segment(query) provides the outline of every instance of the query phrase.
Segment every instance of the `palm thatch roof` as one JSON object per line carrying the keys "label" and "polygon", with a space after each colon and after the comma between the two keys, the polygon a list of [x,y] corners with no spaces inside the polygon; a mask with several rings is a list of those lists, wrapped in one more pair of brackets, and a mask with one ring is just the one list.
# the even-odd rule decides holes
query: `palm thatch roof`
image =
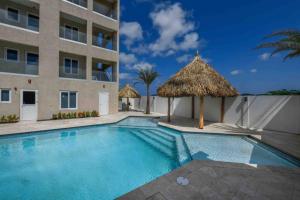
{"label": "palm thatch roof", "polygon": [[141,97],[139,93],[133,88],[128,84],[119,92],[119,97],[122,98],[139,98]]}
{"label": "palm thatch roof", "polygon": [[233,96],[237,96],[238,94],[237,90],[222,76],[200,58],[198,52],[197,54],[192,62],[183,68],[172,77],[165,83],[157,89],[157,95],[164,97],[172,97],[195,96],[211,96],[218,97]]}

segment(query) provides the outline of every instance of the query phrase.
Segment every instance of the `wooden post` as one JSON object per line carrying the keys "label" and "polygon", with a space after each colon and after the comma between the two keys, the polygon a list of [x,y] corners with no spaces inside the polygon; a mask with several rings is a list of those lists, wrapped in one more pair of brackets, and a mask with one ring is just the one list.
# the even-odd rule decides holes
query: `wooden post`
{"label": "wooden post", "polygon": [[168,97],[168,122],[171,122],[170,113],[170,106],[171,102],[170,101],[170,97]]}
{"label": "wooden post", "polygon": [[192,96],[192,105],[191,110],[192,108],[191,112],[192,114],[191,115],[193,116],[191,116],[193,120],[195,117],[194,106],[195,98],[196,97]]}
{"label": "wooden post", "polygon": [[221,111],[220,122],[223,123],[224,123],[224,119],[225,109],[225,97],[222,97],[221,104]]}
{"label": "wooden post", "polygon": [[199,124],[199,129],[203,129],[204,127],[204,98],[202,95],[200,98],[200,104],[199,109],[200,109]]}
{"label": "wooden post", "polygon": [[126,108],[127,106],[126,110],[129,111],[129,98],[127,96],[127,105]]}

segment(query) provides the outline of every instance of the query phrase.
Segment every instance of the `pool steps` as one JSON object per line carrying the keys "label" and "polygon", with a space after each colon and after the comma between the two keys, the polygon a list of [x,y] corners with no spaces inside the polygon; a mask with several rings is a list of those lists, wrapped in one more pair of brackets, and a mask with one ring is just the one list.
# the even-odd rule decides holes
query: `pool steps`
{"label": "pool steps", "polygon": [[142,140],[148,144],[152,146],[167,156],[173,159],[176,155],[176,150],[175,146],[172,148],[168,146],[164,145],[163,144],[161,141],[156,138],[148,136],[151,134],[146,134],[139,130],[131,130],[130,133]]}
{"label": "pool steps", "polygon": [[141,139],[145,142],[151,145],[166,155],[172,158],[172,159],[176,158],[179,163],[183,164],[191,160],[191,155],[190,157],[189,152],[183,140],[183,139],[182,135],[168,131],[168,130],[153,129],[148,127],[148,129],[137,129],[130,131],[133,134],[140,139]]}

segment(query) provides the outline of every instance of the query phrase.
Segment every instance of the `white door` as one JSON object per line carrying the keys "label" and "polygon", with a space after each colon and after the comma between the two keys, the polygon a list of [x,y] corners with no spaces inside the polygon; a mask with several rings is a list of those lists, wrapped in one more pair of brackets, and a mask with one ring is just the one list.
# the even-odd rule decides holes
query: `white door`
{"label": "white door", "polygon": [[99,114],[102,115],[108,115],[109,113],[109,93],[107,92],[100,92],[99,95]]}
{"label": "white door", "polygon": [[22,90],[21,93],[21,104],[20,120],[27,121],[36,121],[37,119],[38,106],[37,99],[37,91],[27,90]]}

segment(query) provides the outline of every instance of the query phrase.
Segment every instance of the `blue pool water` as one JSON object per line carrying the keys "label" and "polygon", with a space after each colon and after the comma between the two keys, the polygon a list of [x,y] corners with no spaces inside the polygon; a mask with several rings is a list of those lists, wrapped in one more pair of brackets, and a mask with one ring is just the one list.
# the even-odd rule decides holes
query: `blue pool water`
{"label": "blue pool water", "polygon": [[54,200],[66,199],[79,200],[86,199],[111,200],[136,188],[162,175],[167,173],[192,159],[204,159],[228,161],[233,162],[254,163],[287,166],[296,166],[281,155],[254,142],[238,137],[232,138],[198,134],[182,134],[176,131],[157,126],[156,120],[148,118],[128,118],[116,124],[101,126],[94,126],[36,133],[0,137],[0,199],[12,199],[33,200],[37,199]]}

